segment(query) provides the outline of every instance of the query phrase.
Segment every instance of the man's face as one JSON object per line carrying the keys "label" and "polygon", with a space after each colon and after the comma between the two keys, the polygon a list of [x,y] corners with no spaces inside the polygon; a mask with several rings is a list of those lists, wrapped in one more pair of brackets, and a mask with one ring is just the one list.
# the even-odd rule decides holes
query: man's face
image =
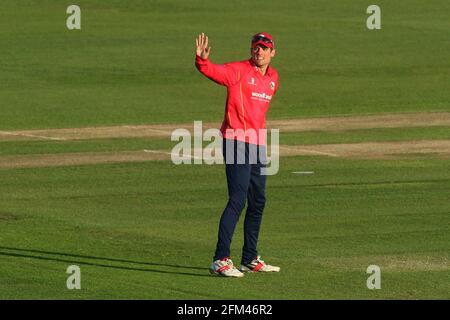
{"label": "man's face", "polygon": [[275,55],[275,50],[260,44],[259,44],[252,48],[251,49],[251,55],[252,59],[256,66],[261,67],[268,65],[271,61],[272,57],[276,56]]}

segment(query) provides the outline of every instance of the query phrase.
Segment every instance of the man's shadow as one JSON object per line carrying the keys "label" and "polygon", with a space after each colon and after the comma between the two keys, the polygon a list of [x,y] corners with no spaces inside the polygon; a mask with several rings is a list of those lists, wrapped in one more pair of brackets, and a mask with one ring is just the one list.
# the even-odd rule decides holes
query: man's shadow
{"label": "man's shadow", "polygon": [[[54,252],[32,249],[26,249],[0,246],[0,255],[35,259],[68,263],[73,264],[96,266],[100,267],[117,269],[137,271],[151,272],[167,274],[176,274],[194,276],[208,277],[211,275],[204,274],[207,269],[203,267],[159,263],[128,260],[123,259],[99,257],[86,255],[81,255],[58,252]],[[101,263],[91,260],[96,260],[119,263],[125,263],[146,266],[155,266],[175,268],[185,269],[202,270],[201,274],[197,273],[178,271],[161,270],[152,268],[137,267],[133,266],[126,266]],[[75,260],[76,258],[89,259],[90,261]],[[57,257],[52,257],[48,255],[54,255]],[[64,257],[70,257],[65,260]],[[37,254],[39,255],[34,255],[33,253]]]}

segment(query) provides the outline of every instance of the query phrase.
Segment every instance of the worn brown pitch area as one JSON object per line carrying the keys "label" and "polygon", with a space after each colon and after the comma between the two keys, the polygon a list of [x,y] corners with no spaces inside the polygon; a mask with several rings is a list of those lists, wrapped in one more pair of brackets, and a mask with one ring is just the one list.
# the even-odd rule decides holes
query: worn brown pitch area
{"label": "worn brown pitch area", "polygon": [[[292,145],[283,145],[279,147],[280,157],[291,156],[315,155],[344,158],[375,159],[390,159],[409,154],[431,154],[450,159],[450,140],[420,140],[418,141],[381,142],[350,143],[342,144]],[[397,114],[366,116],[279,120],[268,122],[268,128],[278,128],[281,132],[322,131],[333,131],[359,129],[408,127],[450,126],[450,113],[416,113],[412,114]],[[0,141],[23,140],[77,140],[123,138],[169,138],[174,129],[183,128],[193,132],[193,123],[190,124],[165,125],[129,125],[109,127],[75,128],[15,131],[0,131]],[[171,153],[167,150],[142,150],[138,151],[102,152],[92,152],[26,155],[12,155],[0,157],[0,168],[4,169],[82,165],[109,163],[158,161],[170,161]],[[201,129],[218,128],[220,124],[206,123]]]}

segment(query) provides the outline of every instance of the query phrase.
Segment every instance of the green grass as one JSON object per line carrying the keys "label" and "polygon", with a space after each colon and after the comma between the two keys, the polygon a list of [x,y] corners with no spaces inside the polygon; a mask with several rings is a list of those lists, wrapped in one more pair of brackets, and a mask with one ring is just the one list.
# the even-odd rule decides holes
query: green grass
{"label": "green grass", "polygon": [[445,140],[450,138],[450,127],[416,127],[412,128],[391,128],[373,129],[349,130],[343,131],[321,132],[320,131],[295,133],[293,132],[280,132],[280,144],[287,144],[291,145],[302,144],[321,144],[354,143],[371,142],[398,141],[421,140]]}
{"label": "green grass", "polygon": [[[0,155],[21,155],[44,154],[72,153],[81,152],[103,152],[126,151],[134,151],[146,149],[169,151],[182,140],[172,141],[167,138],[118,138],[116,139],[103,139],[60,141],[0,141]],[[281,132],[279,139],[280,144],[296,145],[348,143],[395,141],[424,140],[444,140],[450,138],[450,127],[417,127],[415,128],[392,128],[338,131],[333,132]],[[203,148],[212,143],[207,141],[203,141]]]}
{"label": "green grass", "polygon": [[274,62],[280,73],[280,89],[271,106],[269,119],[331,115],[431,111],[450,111],[448,52],[450,48],[447,31],[450,27],[447,15],[449,4],[444,0],[396,2],[381,0],[376,3],[382,8],[382,30],[370,31],[366,28],[366,1],[347,0],[335,2],[322,0],[265,2],[255,1],[238,1],[216,2],[168,0],[148,1],[136,0],[125,2],[121,1],[81,0],[77,2],[82,11],[82,31],[69,31],[65,26],[67,3],[59,1],[4,0],[0,19],[0,39],[2,46],[0,53],[0,99],[2,103],[1,130],[123,124],[189,122],[193,120],[220,121],[223,115],[225,90],[201,76],[194,67],[194,37],[203,30],[210,36],[212,51],[211,59],[218,63],[249,58],[249,38],[258,30],[268,30],[276,37],[278,52]]}
{"label": "green grass", "polygon": [[177,144],[177,141],[173,142],[168,138],[161,139],[135,138],[130,139],[105,139],[62,141],[6,141],[0,142],[0,155],[16,155],[39,154],[48,154],[86,152],[103,152],[126,151],[133,151],[147,149],[159,150],[164,149],[169,150]]}
{"label": "green grass", "polygon": [[[259,247],[264,259],[283,268],[280,274],[250,274],[239,280],[209,276],[207,269],[212,258],[220,215],[228,197],[223,166],[172,165],[169,161],[0,170],[0,299],[450,299],[449,198],[450,173],[448,160],[428,155],[405,155],[395,160],[357,160],[320,157],[282,157],[278,174],[268,178],[266,206]],[[247,1],[218,2],[169,0],[77,0],[82,12],[82,31],[70,31],[65,28],[67,3],[55,0],[2,0],[0,15],[0,130],[164,123],[191,123],[195,120],[222,121],[226,91],[200,75],[194,66],[194,38],[202,30],[210,36],[213,61],[219,63],[248,58],[250,35],[262,30],[274,34],[278,51],[273,63],[280,73],[280,88],[270,107],[268,120],[347,115],[450,111],[449,71],[449,1],[378,1],[382,14],[382,30],[366,30],[366,0]],[[69,141],[0,141],[0,156],[156,149],[170,149],[175,143],[168,140],[143,138]],[[282,133],[279,142],[289,144],[346,143],[449,138],[449,127],[428,127],[318,132]],[[366,268],[372,263],[381,266],[382,290],[368,290]],[[80,265],[82,290],[67,290],[68,265]],[[233,259],[239,263],[242,240],[242,220],[236,231],[232,248]],[[314,171],[313,175],[297,175],[295,171]]]}
{"label": "green grass", "polygon": [[[218,221],[226,199],[226,187],[222,166],[175,166],[164,162],[14,170],[1,170],[0,253],[2,262],[0,266],[1,298],[47,298],[200,299],[224,298],[229,299],[306,299],[310,298],[379,299],[389,298],[412,299],[449,299],[449,284],[445,280],[450,272],[448,261],[449,226],[448,187],[450,177],[447,160],[357,161],[308,157],[282,158],[280,173],[268,179],[268,200],[261,234],[260,251],[267,260],[282,267],[281,274],[249,275],[238,281],[208,276],[207,270],[214,248]],[[66,268],[73,264],[81,266],[82,290],[70,291],[65,288]],[[365,286],[368,275],[364,272],[369,264],[378,264],[382,271],[382,290],[370,291]],[[231,253],[238,261],[242,244],[242,222],[237,229]],[[314,170],[313,176],[300,176],[291,173],[300,170]],[[423,267],[428,260],[436,262],[431,271]],[[400,262],[407,259],[409,266],[402,266]]]}

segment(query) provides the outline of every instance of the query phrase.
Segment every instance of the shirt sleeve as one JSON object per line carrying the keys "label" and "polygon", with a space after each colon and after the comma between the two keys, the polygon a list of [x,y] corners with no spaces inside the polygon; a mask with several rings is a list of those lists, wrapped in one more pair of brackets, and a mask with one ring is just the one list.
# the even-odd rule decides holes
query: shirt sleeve
{"label": "shirt sleeve", "polygon": [[277,78],[276,86],[274,92],[274,96],[278,90],[279,85],[279,81]]}
{"label": "shirt sleeve", "polygon": [[202,59],[200,56],[196,55],[196,60],[195,64],[198,70],[204,75],[210,79],[221,85],[229,87],[233,85],[239,81],[240,74],[238,68],[235,63],[217,64],[213,63],[207,59]]}

